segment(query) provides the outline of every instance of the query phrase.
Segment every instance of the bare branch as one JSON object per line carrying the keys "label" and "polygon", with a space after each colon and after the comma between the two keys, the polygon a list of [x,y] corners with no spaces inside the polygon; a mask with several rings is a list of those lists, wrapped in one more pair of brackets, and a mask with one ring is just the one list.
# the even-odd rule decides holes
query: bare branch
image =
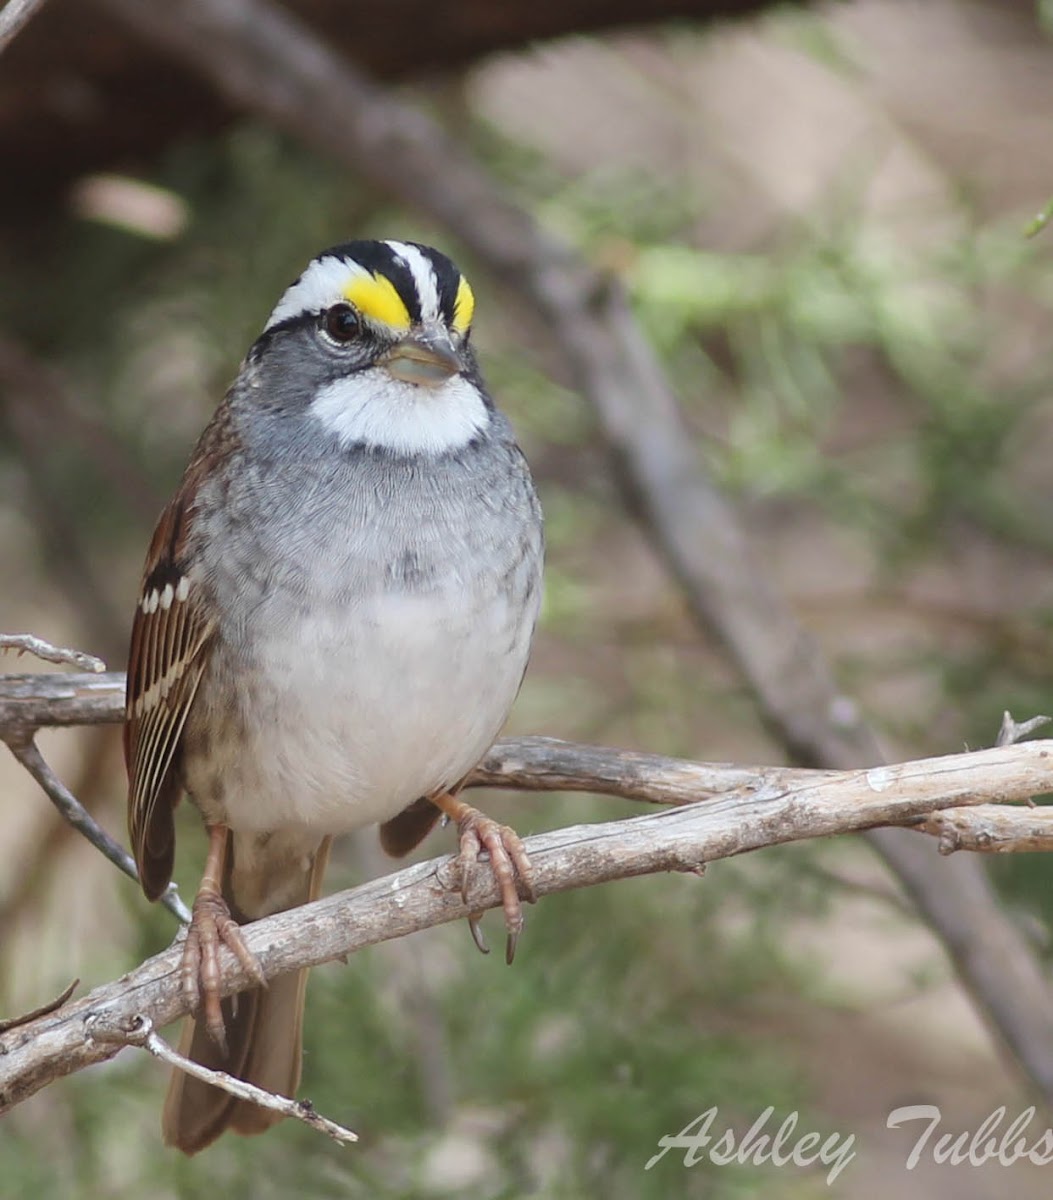
{"label": "bare branch", "polygon": [[[980,803],[1018,801],[1053,787],[1053,741],[1037,742],[866,770],[831,773],[793,782],[744,787],[700,804],[679,806],[621,821],[563,829],[526,839],[538,896],[665,870],[698,873],[707,863],[778,844],[892,824],[917,825],[936,811]],[[257,955],[266,977],[346,957],[354,950],[500,906],[500,891],[488,872],[479,872],[467,905],[460,897],[454,859],[448,856],[415,865],[359,887],[245,926],[246,945]],[[187,1011],[179,973],[181,946],[176,944],[117,981],[100,986],[83,999],[0,1036],[0,1112],[22,1101],[56,1078],[113,1056],[120,1047],[118,1030],[134,1031],[140,1017],[161,1028]],[[235,955],[222,951],[224,995],[242,989],[251,983]],[[107,1031],[105,1037],[93,1036],[92,1024]]]}
{"label": "bare branch", "polygon": [[572,743],[558,739],[538,736],[499,740],[469,778],[467,787],[483,786],[532,791],[581,791],[609,795],[655,804],[682,804],[743,788],[782,786],[824,776],[822,771],[773,766],[748,766],[726,763],[697,763],[653,754]]}
{"label": "bare branch", "polygon": [[10,635],[0,634],[0,651],[15,650],[19,656],[25,653],[29,653],[42,660],[57,664],[74,665],[86,670],[97,673],[105,672],[106,664],[99,658],[77,650],[57,647],[31,634],[20,634]]}
{"label": "bare branch", "polygon": [[300,1120],[341,1144],[357,1142],[357,1134],[319,1114],[308,1100],[294,1100],[272,1093],[224,1072],[210,1069],[174,1051],[156,1032],[149,1018],[137,1015],[127,1027],[111,1027],[103,1016],[90,1016],[86,1023],[89,1035],[97,1041],[112,1041],[120,1047],[128,1045],[141,1047],[166,1064],[214,1086],[240,1099],[249,1101],[282,1115]]}
{"label": "bare branch", "polygon": [[995,853],[1053,851],[1053,807],[1033,807],[1023,811],[984,804],[971,809],[955,810],[930,814],[918,827],[925,832],[937,836],[939,853],[946,855],[962,850]]}
{"label": "bare branch", "polygon": [[0,732],[6,737],[12,734],[31,736],[40,728],[117,723],[124,719],[125,687],[125,673],[112,672],[100,675],[70,674],[0,675]]}
{"label": "bare branch", "polygon": [[33,16],[43,7],[45,0],[9,0],[0,11],[0,54],[4,51],[7,47],[22,30]]}

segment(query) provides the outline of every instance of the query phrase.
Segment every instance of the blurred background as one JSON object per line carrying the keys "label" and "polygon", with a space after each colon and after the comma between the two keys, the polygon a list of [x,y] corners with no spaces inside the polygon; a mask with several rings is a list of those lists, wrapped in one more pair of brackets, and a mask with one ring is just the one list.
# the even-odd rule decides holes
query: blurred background
{"label": "blurred background", "polygon": [[[375,68],[444,123],[542,223],[621,281],[677,387],[702,460],[739,505],[770,574],[899,759],[992,744],[1004,708],[1020,719],[1053,709],[1053,270],[1053,230],[1028,241],[1022,230],[1053,194],[1053,10],[1044,0],[857,0],[825,6],[772,8],[731,24],[678,20],[624,27],[626,5],[585,4],[589,32]],[[857,1156],[829,1191],[845,1197],[1048,1196],[1051,1167],[903,1167],[914,1135],[884,1128],[896,1105],[938,1103],[948,1131],[974,1130],[998,1103],[1019,1113],[1028,1095],[956,983],[945,955],[866,847],[844,838],[714,864],[703,879],[658,876],[546,899],[531,912],[514,968],[478,955],[462,925],[439,928],[312,972],[303,1094],[363,1137],[350,1151],[288,1123],[253,1141],[227,1137],[195,1161],[162,1149],[158,1131],[165,1070],[135,1051],[47,1088],[0,1124],[0,1195],[43,1197],[583,1197],[808,1197],[829,1194],[822,1172],[684,1163],[682,1151],[643,1171],[659,1140],[710,1107],[743,1130],[770,1104],[808,1129],[856,1135]],[[782,762],[735,670],[694,624],[645,531],[626,512],[589,408],[566,386],[539,322],[448,236],[281,133],[244,117],[221,119],[195,94],[179,127],[180,81],[154,76],[123,114],[136,128],[116,149],[90,124],[100,99],[77,73],[62,23],[93,22],[89,6],[55,0],[0,61],[0,443],[0,627],[92,651],[121,669],[145,542],[194,442],[280,292],[319,249],[350,237],[401,236],[438,244],[462,264],[478,296],[475,342],[491,387],[514,421],[540,487],[548,528],[547,598],[533,660],[509,729],[711,760]],[[65,826],[6,752],[0,758],[0,1014],[30,1010],[78,975],[86,988],[115,977],[168,944],[175,924]],[[42,751],[103,824],[124,837],[123,770],[116,727],[41,734]],[[1048,860],[1022,854],[990,864],[1004,908],[1048,957],[1053,906]],[[476,802],[525,833],[634,812],[609,798],[479,794]],[[389,869],[372,832],[338,844],[327,882],[333,891]],[[178,878],[192,896],[204,853],[196,814],[182,805]],[[145,75],[130,48],[100,23],[84,57]],[[75,113],[85,121],[68,154],[31,131]],[[454,848],[441,831],[422,847],[427,858]]]}

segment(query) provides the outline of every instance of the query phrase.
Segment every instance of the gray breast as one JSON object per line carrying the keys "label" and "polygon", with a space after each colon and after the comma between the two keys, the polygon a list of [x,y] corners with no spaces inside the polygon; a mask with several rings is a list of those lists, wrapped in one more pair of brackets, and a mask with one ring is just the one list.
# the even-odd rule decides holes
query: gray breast
{"label": "gray breast", "polygon": [[388,818],[419,796],[456,783],[476,764],[504,723],[523,675],[540,599],[542,532],[539,506],[525,463],[511,440],[501,438],[431,461],[412,461],[363,451],[290,462],[254,459],[220,505],[200,513],[201,554],[223,621],[200,698],[209,723],[221,712],[233,712],[241,747],[224,808],[232,828],[267,830],[294,823],[330,834]]}
{"label": "gray breast", "polygon": [[221,497],[202,496],[198,527],[206,584],[227,620],[222,637],[248,651],[254,625],[261,621],[288,622],[322,604],[355,606],[388,590],[411,594],[456,589],[468,610],[499,592],[529,606],[539,588],[542,550],[541,513],[529,472],[502,416],[495,414],[490,435],[455,453],[432,459],[412,459],[362,448],[324,453],[258,453],[243,457],[237,480]]}

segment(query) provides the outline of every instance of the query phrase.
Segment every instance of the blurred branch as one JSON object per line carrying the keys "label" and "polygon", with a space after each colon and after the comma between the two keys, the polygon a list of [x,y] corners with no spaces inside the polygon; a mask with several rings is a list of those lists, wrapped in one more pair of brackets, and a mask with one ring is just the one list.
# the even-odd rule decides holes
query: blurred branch
{"label": "blurred branch", "polygon": [[[683,805],[621,821],[562,829],[525,839],[539,896],[652,873],[672,871],[700,874],[708,863],[773,845],[857,831],[878,825],[918,825],[936,812],[981,803],[1021,801],[1053,786],[1053,741],[1042,741],[864,770],[826,773],[796,780],[748,784],[704,803]],[[468,905],[461,899],[454,857],[447,856],[417,864],[361,886],[245,926],[246,941],[268,977],[342,958],[361,948],[469,916],[501,905],[498,887],[488,872],[478,874]],[[178,942],[117,981],[100,986],[83,999],[0,1035],[0,1114],[60,1077],[111,1057],[125,1044],[133,1043],[144,1019],[160,1028],[187,1012],[180,974],[181,946]],[[252,984],[237,958],[222,951],[223,993],[230,994]]]}
{"label": "blurred branch", "polygon": [[[231,125],[241,106],[214,90],[189,63],[176,61],[98,5],[82,0],[53,6],[11,53],[0,76],[0,162],[18,164],[18,187],[0,188],[0,212],[10,233],[12,217],[32,231],[41,211],[64,203],[75,179],[149,161],[173,146],[212,136]],[[663,29],[688,30],[780,9],[786,0],[561,0],[557,3],[528,0],[441,0],[412,0],[349,6],[348,0],[285,0],[285,5],[372,77],[400,81],[447,78],[492,54],[514,52],[556,38],[624,29],[661,38]],[[92,97],[92,103],[59,102],[41,79],[76,79],[80,95]]]}
{"label": "blurred branch", "polygon": [[7,47],[22,30],[33,16],[43,7],[45,0],[9,0],[0,11],[0,54],[4,51]]}
{"label": "blurred branch", "polygon": [[[621,472],[623,486],[681,585],[698,622],[722,643],[743,673],[771,730],[799,765],[841,768],[882,761],[882,747],[853,702],[840,691],[820,650],[760,569],[736,510],[705,473],[667,377],[629,309],[624,290],[583,263],[506,197],[484,169],[428,116],[371,82],[287,10],[267,0],[99,0],[142,36],[207,77],[219,94],[348,165],[360,176],[425,214],[460,239],[542,319],[592,406]],[[925,846],[890,830],[877,830],[869,838],[941,940],[974,1000],[1045,1097],[1053,1103],[1053,994],[1035,955],[1020,931],[999,908],[985,874],[974,859],[953,858],[941,864]]]}

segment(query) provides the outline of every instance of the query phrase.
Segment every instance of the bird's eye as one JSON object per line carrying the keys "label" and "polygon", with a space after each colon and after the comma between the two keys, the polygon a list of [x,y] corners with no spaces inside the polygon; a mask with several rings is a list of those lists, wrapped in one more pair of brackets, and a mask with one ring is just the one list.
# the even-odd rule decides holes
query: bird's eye
{"label": "bird's eye", "polygon": [[323,326],[326,334],[336,342],[346,343],[354,339],[359,331],[359,317],[353,308],[346,304],[338,304],[327,309],[323,315]]}

